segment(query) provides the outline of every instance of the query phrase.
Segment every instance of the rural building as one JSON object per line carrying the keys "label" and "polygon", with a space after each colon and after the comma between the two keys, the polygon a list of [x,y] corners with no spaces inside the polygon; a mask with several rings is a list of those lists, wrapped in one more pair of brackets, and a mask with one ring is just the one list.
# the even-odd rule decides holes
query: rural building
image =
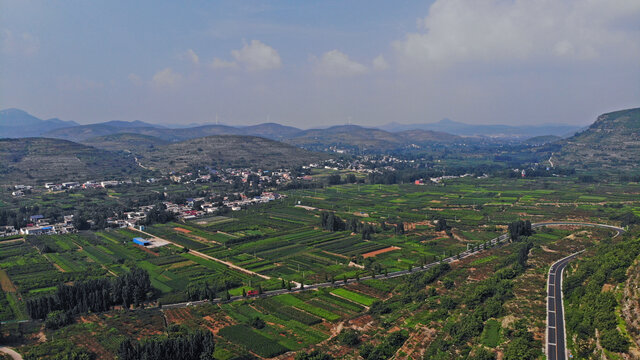
{"label": "rural building", "polygon": [[147,246],[151,244],[151,242],[143,238],[137,237],[135,238],[133,238],[133,243],[143,246]]}
{"label": "rural building", "polygon": [[20,229],[20,233],[22,234],[31,235],[36,235],[51,234],[55,232],[54,228],[51,226],[46,226],[42,227],[36,226],[32,226],[34,227],[29,227]]}

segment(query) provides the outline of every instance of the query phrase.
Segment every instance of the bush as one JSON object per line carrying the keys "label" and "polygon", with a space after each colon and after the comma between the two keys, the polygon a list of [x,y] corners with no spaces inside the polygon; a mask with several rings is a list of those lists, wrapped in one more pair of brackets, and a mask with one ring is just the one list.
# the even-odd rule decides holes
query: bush
{"label": "bush", "polygon": [[70,324],[73,320],[71,316],[66,312],[61,310],[57,310],[51,312],[47,314],[45,322],[45,327],[49,329],[57,329],[65,326]]}
{"label": "bush", "polygon": [[261,317],[256,316],[255,318],[251,319],[250,324],[253,327],[257,329],[261,329],[265,327],[265,321],[260,318]]}
{"label": "bush", "polygon": [[601,334],[601,345],[606,349],[610,351],[617,352],[627,352],[629,348],[629,341],[623,336],[615,329],[611,329],[603,330]]}
{"label": "bush", "polygon": [[349,330],[343,330],[337,337],[337,339],[341,344],[350,346],[354,346],[359,344],[360,342],[359,334],[360,333],[355,330],[347,329]]}

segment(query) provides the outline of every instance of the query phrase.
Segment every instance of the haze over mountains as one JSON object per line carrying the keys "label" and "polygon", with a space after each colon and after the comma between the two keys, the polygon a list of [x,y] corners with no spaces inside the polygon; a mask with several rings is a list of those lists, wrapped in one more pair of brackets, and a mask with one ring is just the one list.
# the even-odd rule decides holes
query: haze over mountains
{"label": "haze over mountains", "polygon": [[[133,176],[150,169],[166,172],[181,170],[194,165],[243,166],[258,166],[270,168],[305,164],[327,158],[326,154],[306,150],[327,150],[331,145],[335,151],[342,147],[377,152],[402,149],[410,150],[420,144],[439,147],[467,143],[469,138],[427,130],[409,130],[401,132],[389,132],[379,129],[362,127],[354,125],[336,126],[325,129],[301,130],[276,124],[263,124],[246,127],[234,127],[222,125],[212,125],[183,129],[171,129],[141,122],[115,122],[69,127],[51,130],[44,136],[71,136],[75,142],[64,139],[42,138],[0,139],[0,171],[3,181],[41,182],[65,176],[69,179],[103,178],[121,175]],[[533,147],[553,142],[560,148],[552,156],[553,165],[565,168],[607,170],[635,169],[640,165],[640,107],[603,114],[587,129],[567,139],[551,136],[534,137],[522,143]],[[6,110],[1,113],[22,119],[22,124],[39,124],[44,127],[64,123],[56,119],[43,121],[20,111]],[[26,125],[27,133],[35,133]],[[12,125],[13,131],[19,126]]]}
{"label": "haze over mountains", "polygon": [[493,137],[516,138],[522,139],[537,136],[553,135],[563,137],[570,136],[583,127],[578,126],[561,124],[549,124],[526,126],[496,125],[482,125],[468,124],[447,119],[443,119],[434,123],[412,124],[402,124],[393,122],[379,127],[381,129],[394,132],[412,130],[418,129],[444,132],[454,134],[461,136],[480,136]]}
{"label": "haze over mountains", "polygon": [[[456,136],[524,139],[536,136],[552,135],[564,137],[569,136],[581,128],[573,125],[553,124],[534,126],[486,125],[467,124],[446,119],[434,123],[414,124],[404,124],[394,123],[372,128],[355,125],[337,126],[304,130],[275,123],[266,123],[249,126],[234,126],[213,124],[174,128],[140,121],[113,121],[79,126],[76,122],[67,122],[57,119],[41,120],[21,110],[15,109],[0,111],[0,137],[20,137],[41,136],[82,142],[94,137],[111,135],[126,132],[156,137],[163,140],[172,142],[213,135],[242,135],[257,136],[280,141],[289,140],[293,143],[308,143],[310,138],[322,138],[331,142],[327,137],[339,137],[332,142],[341,142],[339,134],[359,132],[356,137],[362,138],[369,136],[378,140],[390,143],[399,143],[396,134],[406,142],[410,138],[421,142],[425,138],[435,141],[450,141],[456,139]],[[347,141],[348,137],[341,139]]]}
{"label": "haze over mountains", "polygon": [[55,118],[43,120],[29,114],[25,111],[13,108],[0,111],[0,138],[5,137],[11,138],[24,137],[34,137],[39,136],[51,130],[80,125],[72,121],[65,121]]}

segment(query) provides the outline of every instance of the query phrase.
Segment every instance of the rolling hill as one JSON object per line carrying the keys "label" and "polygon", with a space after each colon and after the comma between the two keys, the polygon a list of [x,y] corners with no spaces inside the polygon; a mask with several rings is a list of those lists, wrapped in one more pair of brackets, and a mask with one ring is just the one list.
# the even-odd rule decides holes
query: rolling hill
{"label": "rolling hill", "polygon": [[47,182],[98,180],[113,178],[121,179],[142,174],[144,170],[137,165],[133,156],[111,152],[64,140],[43,138],[24,138],[20,139],[0,139],[0,183],[7,184],[41,184]]}
{"label": "rolling hill", "polygon": [[146,167],[165,172],[182,170],[192,165],[227,167],[258,167],[272,169],[281,167],[301,165],[327,158],[324,154],[312,152],[283,143],[259,137],[231,135],[219,135],[198,138],[156,147],[143,153],[138,161]]}
{"label": "rolling hill", "polygon": [[256,136],[262,137],[274,140],[282,140],[294,137],[302,132],[302,130],[294,127],[281,125],[276,123],[264,123],[262,124],[254,125],[241,128],[241,129],[245,135]]}
{"label": "rolling hill", "polygon": [[53,130],[43,134],[47,137],[63,139],[79,142],[84,142],[96,137],[126,133],[150,136],[169,142],[177,142],[202,137],[216,135],[240,135],[259,136],[279,140],[288,134],[301,131],[299,129],[291,128],[276,124],[264,124],[241,128],[224,125],[205,125],[193,127],[179,128],[173,129],[155,126],[149,126],[145,123],[139,122],[108,122],[95,124],[77,126]]}
{"label": "rolling hill", "polygon": [[427,143],[449,143],[458,141],[462,138],[454,135],[424,130],[413,130],[396,133],[393,133],[374,128],[368,128],[355,125],[346,125],[342,126],[336,126],[325,129],[314,129],[303,131],[296,136],[285,141],[288,143],[307,148],[314,149],[319,149],[334,146],[341,148],[357,148],[362,151],[369,151],[392,150],[406,147],[412,144],[420,145]]}
{"label": "rolling hill", "polygon": [[560,136],[571,135],[580,129],[579,126],[556,124],[552,124],[529,126],[495,125],[468,124],[447,119],[443,119],[437,122],[431,123],[405,124],[392,123],[381,126],[378,128],[388,131],[397,132],[409,130],[427,130],[436,131],[463,136],[473,136],[526,139],[535,136],[553,135]]}
{"label": "rolling hill", "polygon": [[169,144],[169,142],[152,136],[139,134],[123,133],[118,133],[116,134],[94,137],[86,140],[82,142],[83,144],[97,148],[112,151],[127,151],[139,154],[152,149],[158,146],[163,146]]}
{"label": "rolling hill", "polygon": [[550,135],[545,135],[541,136],[538,136],[532,137],[521,142],[524,143],[522,144],[535,146],[542,145],[559,141],[562,139],[560,136]]}
{"label": "rolling hill", "polygon": [[44,120],[38,118],[22,110],[12,108],[0,111],[0,138],[9,138],[30,137],[39,136],[44,133],[55,129],[79,125],[72,121],[65,121],[55,118]]}
{"label": "rolling hill", "polygon": [[637,169],[640,165],[640,107],[603,114],[599,116],[595,122],[585,130],[562,142],[563,146],[560,152],[553,156],[553,161],[561,166],[567,166],[596,171],[605,169],[628,170]]}

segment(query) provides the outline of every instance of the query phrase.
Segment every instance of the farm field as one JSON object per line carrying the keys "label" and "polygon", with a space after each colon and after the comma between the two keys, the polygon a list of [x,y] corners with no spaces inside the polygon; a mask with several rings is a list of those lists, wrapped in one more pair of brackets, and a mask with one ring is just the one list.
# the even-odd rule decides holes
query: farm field
{"label": "farm field", "polygon": [[156,297],[162,302],[188,301],[188,284],[213,283],[226,280],[228,287],[241,286],[245,283],[260,284],[260,277],[252,280],[252,276],[233,270],[222,264],[193,256],[172,245],[150,249],[146,249],[132,243],[131,239],[139,234],[127,229],[119,229],[96,232],[83,232],[76,234],[30,237],[24,242],[14,242],[7,244],[0,244],[0,279],[4,279],[3,284],[11,283],[14,291],[8,291],[3,285],[3,297],[0,301],[10,303],[11,313],[3,307],[2,317],[8,320],[25,318],[22,312],[24,300],[54,292],[58,284],[103,277],[120,275],[133,267],[145,269],[150,275],[152,285],[157,294]]}
{"label": "farm field", "polygon": [[[410,358],[439,347],[439,341],[445,341],[448,329],[456,324],[469,322],[469,311],[459,304],[473,304],[476,288],[490,281],[496,269],[502,269],[515,261],[513,254],[524,243],[514,243],[491,249],[485,254],[454,262],[449,269],[435,272],[429,271],[391,280],[380,278],[357,282],[344,287],[328,288],[308,292],[292,293],[265,298],[254,298],[230,303],[124,312],[117,310],[98,315],[82,316],[71,325],[59,330],[46,330],[47,335],[56,338],[64,336],[67,340],[55,346],[66,347],[77,346],[88,349],[104,358],[123,338],[123,334],[139,339],[166,332],[168,327],[179,326],[189,329],[203,329],[213,332],[216,343],[215,359],[226,360],[257,356],[267,358],[285,353],[303,351],[310,348],[319,348],[337,358],[355,358],[359,347],[345,346],[337,336],[345,329],[355,330],[363,343],[380,343],[400,326],[407,331],[408,337],[402,349]],[[578,248],[583,248],[610,236],[610,232],[600,229],[582,229],[574,227],[540,228],[530,239],[533,245],[529,253],[526,269],[510,281],[511,288],[499,310],[494,310],[491,317],[481,323],[477,332],[478,342],[498,355],[508,349],[513,324],[523,320],[528,323],[535,339],[541,339],[544,329],[545,306],[543,288],[548,264]],[[35,354],[44,348],[28,344],[20,351]],[[122,319],[124,323],[114,330],[109,330],[116,319]],[[89,338],[81,334],[90,330],[94,335]],[[47,343],[46,349],[52,350],[54,345]]]}
{"label": "farm field", "polygon": [[[360,349],[342,344],[337,336],[346,328],[356,330],[364,343],[383,344],[398,328],[408,337],[401,350],[410,358],[420,358],[425,352],[437,356],[443,342],[462,352],[457,339],[441,335],[459,331],[457,324],[474,324],[472,339],[497,355],[507,351],[519,320],[526,322],[535,342],[544,338],[544,290],[547,265],[566,254],[580,250],[612,235],[607,230],[570,227],[541,228],[528,238],[525,266],[514,265],[525,243],[504,244],[473,257],[392,280],[384,280],[384,273],[432,262],[482,244],[506,231],[506,225],[521,218],[536,222],[564,220],[619,224],[621,215],[638,208],[638,185],[575,184],[561,178],[542,184],[522,180],[502,185],[490,180],[459,179],[442,185],[346,185],[313,190],[291,190],[286,200],[256,206],[224,216],[146,226],[145,232],[175,244],[147,248],[131,243],[133,236],[149,237],[129,228],[61,235],[18,238],[0,242],[0,321],[10,321],[10,326],[25,326],[11,321],[27,319],[24,301],[56,292],[57,285],[120,275],[137,266],[149,272],[154,300],[149,311],[115,311],[76,318],[73,324],[58,330],[45,330],[45,335],[67,340],[40,347],[28,341],[22,353],[33,354],[78,346],[108,359],[124,334],[139,339],[164,333],[172,325],[211,331],[215,335],[217,359],[229,360],[244,356],[268,357],[319,347],[339,358],[354,358]],[[357,281],[346,286],[217,304],[159,309],[156,305],[201,300],[312,283],[357,279],[376,273],[376,279]],[[332,231],[322,229],[323,210],[348,224],[361,224],[355,229]],[[477,288],[498,281],[505,290],[488,301]],[[119,329],[109,321],[120,316],[128,328]],[[374,231],[366,237],[358,229],[370,224]],[[439,220],[447,222],[444,230],[436,230]],[[89,332],[96,335],[91,339],[81,334]],[[232,269],[222,262],[228,262],[239,268]],[[496,273],[507,278],[496,281]],[[148,328],[136,330],[140,323]],[[570,191],[559,191],[565,185]]]}
{"label": "farm field", "polygon": [[[170,325],[177,324],[191,328],[201,328],[208,329],[216,335],[217,346],[221,347],[216,359],[228,359],[241,353],[250,353],[265,357],[272,357],[284,352],[300,350],[327,340],[332,336],[331,329],[346,319],[363,316],[367,310],[359,304],[333,295],[328,288],[316,292],[288,294],[262,299],[255,299],[234,303],[165,310],[165,315]],[[251,325],[254,318],[261,318],[265,323],[264,327],[255,327]],[[366,295],[353,288],[349,291],[355,294]],[[362,284],[358,286],[375,291],[375,289]]]}
{"label": "farm field", "polygon": [[[243,291],[280,289],[287,282],[307,284],[400,270],[453,255],[504,233],[506,223],[522,218],[537,222],[566,219],[616,224],[619,215],[639,208],[638,185],[579,184],[567,179],[552,179],[538,182],[521,179],[516,180],[466,179],[448,181],[444,185],[343,185],[311,190],[291,190],[286,200],[255,206],[227,217],[223,216],[148,226],[145,230],[153,235],[219,260],[215,261],[194,255],[174,245],[148,249],[132,244],[130,239],[141,234],[128,228],[54,236],[44,236],[0,242],[0,268],[4,286],[0,303],[5,305],[0,315],[5,320],[25,318],[23,300],[54,292],[57,284],[121,274],[134,266],[148,270],[159,302],[168,303],[219,297],[228,291],[229,295],[240,295]],[[320,214],[322,210],[332,212],[344,220],[372,224],[376,231],[367,239],[351,231],[328,231],[321,228]],[[435,231],[436,219],[445,219],[450,231]],[[229,262],[245,271],[231,269],[219,261]],[[480,266],[494,258],[476,259],[475,265]],[[395,231],[401,222],[405,231]],[[369,301],[362,300],[361,305],[369,306]],[[309,208],[295,207],[300,204]]]}

